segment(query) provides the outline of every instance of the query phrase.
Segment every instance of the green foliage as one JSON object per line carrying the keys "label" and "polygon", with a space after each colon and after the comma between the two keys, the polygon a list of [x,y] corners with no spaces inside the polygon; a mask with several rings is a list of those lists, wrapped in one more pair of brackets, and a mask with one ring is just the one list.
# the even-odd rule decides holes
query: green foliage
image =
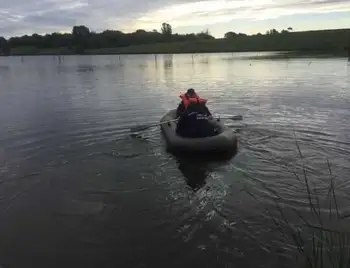
{"label": "green foliage", "polygon": [[163,35],[169,38],[170,36],[171,38],[172,33],[172,29],[171,25],[167,23],[163,23],[162,26],[161,31]]}
{"label": "green foliage", "polygon": [[74,49],[76,53],[81,54],[89,47],[90,33],[90,29],[85,26],[81,25],[79,26],[74,26],[72,30],[72,42]]}
{"label": "green foliage", "polygon": [[209,29],[205,29],[207,30],[201,32],[196,35],[199,37],[200,37],[200,39],[212,40],[216,39],[214,37],[210,35]]}
{"label": "green foliage", "polygon": [[[228,39],[232,39],[236,37],[248,36],[246,34],[242,33],[238,33],[238,34],[234,32],[230,31],[230,32],[225,33],[224,38]],[[261,35],[259,32],[258,35]]]}
{"label": "green foliage", "polygon": [[6,39],[5,38],[0,36],[0,55],[5,55],[5,56],[10,54],[10,47]]}
{"label": "green foliage", "polygon": [[248,35],[243,33],[227,32],[224,39],[216,39],[206,30],[199,33],[183,34],[173,34],[171,25],[163,22],[160,32],[156,30],[151,31],[147,31],[140,29],[132,33],[124,33],[120,31],[108,30],[98,33],[92,32],[87,27],[82,25],[73,27],[71,33],[62,34],[56,33],[42,35],[34,34],[30,36],[26,35],[19,37],[13,37],[8,40],[1,39],[0,45],[2,54],[46,54],[50,51],[54,54],[60,53],[71,54],[89,54],[94,53],[98,54],[133,53],[194,53],[217,52],[262,51],[340,51],[345,54],[344,48],[349,45],[350,29],[327,30],[298,32],[293,32],[291,27],[280,32],[274,29],[269,30],[266,34],[262,34]]}
{"label": "green foliage", "polygon": [[44,54],[48,51],[53,51],[54,55],[60,51],[64,51],[68,54],[82,54],[89,53],[92,51],[98,51],[103,54],[107,51],[116,50],[126,47],[136,45],[142,45],[162,43],[194,41],[201,40],[216,39],[210,35],[208,31],[197,34],[186,34],[182,35],[178,34],[172,34],[172,26],[166,23],[162,23],[161,33],[156,30],[151,31],[147,31],[140,29],[132,33],[124,33],[120,31],[106,30],[100,33],[91,32],[87,27],[82,25],[73,27],[70,34],[66,33],[66,34],[55,33],[43,35],[34,34],[30,36],[26,35],[19,37],[12,37],[7,42],[10,48],[12,48],[12,54],[38,54],[36,53]]}
{"label": "green foliage", "polygon": [[266,34],[267,35],[276,35],[280,33],[275,29],[271,29],[267,31]]}

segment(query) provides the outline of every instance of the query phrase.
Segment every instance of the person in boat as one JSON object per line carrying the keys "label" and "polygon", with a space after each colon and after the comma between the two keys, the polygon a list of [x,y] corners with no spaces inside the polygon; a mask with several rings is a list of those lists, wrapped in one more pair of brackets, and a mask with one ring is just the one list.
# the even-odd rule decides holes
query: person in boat
{"label": "person in boat", "polygon": [[[204,105],[201,105],[201,108],[205,111],[208,116],[212,116],[209,110],[205,104],[206,104],[206,100],[201,98],[200,99],[193,88],[189,88],[185,94],[180,95],[181,101],[177,108],[176,117],[177,118],[178,118],[184,113],[186,109],[185,104],[186,101],[187,103],[190,99],[194,98],[200,101]],[[184,101],[185,98],[185,103]]]}
{"label": "person in boat", "polygon": [[201,138],[216,135],[216,128],[211,124],[209,120],[212,119],[212,115],[206,105],[207,100],[199,97],[193,89],[189,89],[186,93],[181,95],[180,97],[182,100],[177,109],[177,118],[179,118],[177,125],[176,132],[179,136],[191,138]]}

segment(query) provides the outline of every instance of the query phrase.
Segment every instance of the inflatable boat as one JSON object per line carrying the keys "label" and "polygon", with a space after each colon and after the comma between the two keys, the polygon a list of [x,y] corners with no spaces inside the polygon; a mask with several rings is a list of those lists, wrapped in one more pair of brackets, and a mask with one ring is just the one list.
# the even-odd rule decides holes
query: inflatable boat
{"label": "inflatable boat", "polygon": [[234,153],[237,149],[237,138],[232,130],[224,125],[220,119],[211,119],[210,122],[219,130],[217,135],[209,137],[201,138],[186,138],[179,136],[176,132],[176,128],[177,122],[175,121],[176,117],[176,110],[171,110],[162,117],[160,121],[161,128],[169,150],[174,151],[204,152],[227,153]]}

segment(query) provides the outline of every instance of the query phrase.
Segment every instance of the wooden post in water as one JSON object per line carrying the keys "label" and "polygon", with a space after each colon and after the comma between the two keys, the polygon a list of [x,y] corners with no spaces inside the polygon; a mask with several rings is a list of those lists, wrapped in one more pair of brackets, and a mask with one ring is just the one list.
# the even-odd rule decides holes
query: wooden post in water
{"label": "wooden post in water", "polygon": [[155,68],[159,67],[157,65],[157,54],[154,54],[155,64]]}
{"label": "wooden post in water", "polygon": [[119,66],[122,66],[121,56],[122,55],[118,54],[118,58]]}

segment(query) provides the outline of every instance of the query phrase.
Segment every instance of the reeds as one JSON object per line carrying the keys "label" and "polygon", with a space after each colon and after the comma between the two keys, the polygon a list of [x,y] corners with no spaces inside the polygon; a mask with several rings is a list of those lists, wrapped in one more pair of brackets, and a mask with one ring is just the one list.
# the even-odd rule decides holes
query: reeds
{"label": "reeds", "polygon": [[[294,208],[290,211],[281,205],[282,198],[277,191],[270,189],[265,185],[261,185],[271,193],[273,201],[273,209],[268,209],[258,197],[254,195],[246,189],[244,190],[261,204],[271,219],[275,227],[286,241],[286,243],[290,242],[296,248],[298,267],[309,268],[337,268],[350,267],[350,234],[346,227],[347,216],[342,216],[338,204],[334,179],[330,162],[327,159],[327,164],[329,176],[329,186],[325,189],[324,194],[319,193],[312,184],[303,161],[301,176],[293,172],[298,182],[304,184],[307,200],[307,212],[301,212]],[[304,158],[299,145],[297,141],[296,142],[299,158]],[[292,220],[289,216],[291,211],[293,215]]]}

